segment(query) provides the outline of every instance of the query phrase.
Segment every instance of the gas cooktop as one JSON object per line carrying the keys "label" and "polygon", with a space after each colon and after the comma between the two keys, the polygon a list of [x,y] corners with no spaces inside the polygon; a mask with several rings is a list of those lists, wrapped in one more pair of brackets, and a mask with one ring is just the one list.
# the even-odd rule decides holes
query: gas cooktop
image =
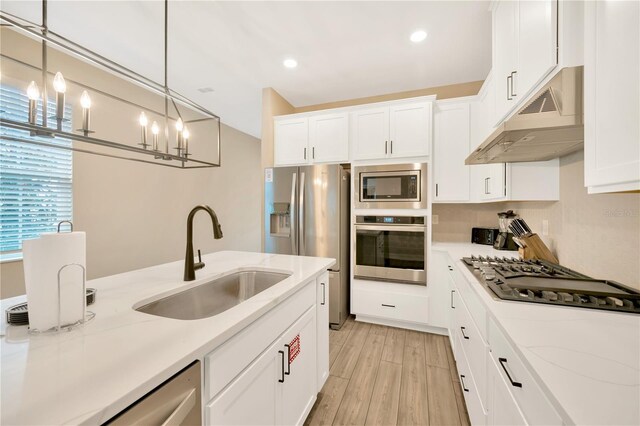
{"label": "gas cooktop", "polygon": [[542,260],[521,260],[517,258],[482,256],[472,256],[461,259],[480,281],[485,283],[489,291],[500,299],[516,301],[588,308],[640,314],[640,291],[612,281],[594,279],[559,265]]}

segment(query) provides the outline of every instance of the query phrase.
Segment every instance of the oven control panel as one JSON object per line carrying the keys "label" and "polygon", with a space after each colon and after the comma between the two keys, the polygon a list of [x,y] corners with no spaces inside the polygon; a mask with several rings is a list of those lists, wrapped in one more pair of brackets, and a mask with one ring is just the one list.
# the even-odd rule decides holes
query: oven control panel
{"label": "oven control panel", "polygon": [[414,217],[410,216],[356,216],[356,223],[365,224],[371,223],[382,224],[393,224],[420,225],[424,225],[425,221],[425,217],[423,216]]}

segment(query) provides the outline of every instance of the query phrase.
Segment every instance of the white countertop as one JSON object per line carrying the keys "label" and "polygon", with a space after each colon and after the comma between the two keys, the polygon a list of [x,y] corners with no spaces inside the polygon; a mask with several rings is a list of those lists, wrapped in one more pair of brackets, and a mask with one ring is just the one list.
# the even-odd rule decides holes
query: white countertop
{"label": "white countertop", "polygon": [[517,252],[499,251],[487,246],[468,243],[445,243],[433,242],[432,250],[447,252],[458,268],[468,280],[498,325],[507,336],[566,423],[580,424],[640,424],[640,315],[586,309],[495,300],[478,281],[460,259],[472,255],[517,256]]}
{"label": "white countertop", "polygon": [[[27,327],[7,326],[4,311],[8,307],[26,300],[25,296],[2,300],[2,336],[0,340],[1,390],[0,424],[97,424],[106,421],[194,360],[199,359],[298,290],[307,282],[333,265],[334,259],[225,251],[202,256],[206,267],[196,272],[197,280],[189,283],[182,282],[184,261],[180,261],[89,281],[86,285],[97,289],[96,303],[88,307],[97,317],[80,328],[59,334],[34,336],[27,333]],[[245,268],[278,271],[292,273],[290,277],[244,302],[218,315],[200,320],[176,320],[141,313],[131,309],[134,304],[162,293],[182,290],[219,276]]]}

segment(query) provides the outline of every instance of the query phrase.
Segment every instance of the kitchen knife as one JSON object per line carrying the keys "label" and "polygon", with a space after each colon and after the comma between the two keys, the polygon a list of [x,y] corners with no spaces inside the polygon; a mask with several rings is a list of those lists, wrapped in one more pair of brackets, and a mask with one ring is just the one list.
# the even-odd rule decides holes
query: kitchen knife
{"label": "kitchen knife", "polygon": [[531,229],[530,228],[527,224],[523,219],[519,219],[520,224],[521,224],[527,233],[532,233]]}

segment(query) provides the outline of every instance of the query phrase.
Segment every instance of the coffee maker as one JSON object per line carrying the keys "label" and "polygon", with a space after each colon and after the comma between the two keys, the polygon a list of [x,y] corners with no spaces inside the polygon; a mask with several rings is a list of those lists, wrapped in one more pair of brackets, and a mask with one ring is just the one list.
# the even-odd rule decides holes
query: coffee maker
{"label": "coffee maker", "polygon": [[517,251],[518,247],[513,240],[513,235],[509,228],[510,223],[518,216],[511,210],[506,211],[497,213],[498,217],[499,231],[494,243],[494,248],[500,250],[504,250]]}

